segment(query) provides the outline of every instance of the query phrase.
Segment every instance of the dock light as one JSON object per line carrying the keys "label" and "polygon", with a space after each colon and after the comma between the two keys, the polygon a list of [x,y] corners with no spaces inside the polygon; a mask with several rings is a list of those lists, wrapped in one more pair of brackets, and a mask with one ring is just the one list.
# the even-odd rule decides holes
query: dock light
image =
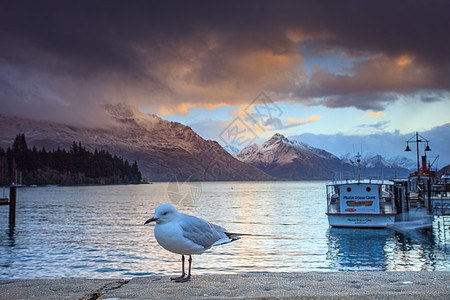
{"label": "dock light", "polygon": [[[409,147],[409,143],[415,143],[416,147],[417,159],[417,173],[420,178],[421,171],[419,158],[420,146],[419,148],[420,143],[426,143],[426,148],[425,146],[424,152],[431,151],[430,147],[429,146],[429,141],[420,135],[419,135],[417,131],[411,138],[406,141],[407,145],[405,151],[409,152],[413,150]],[[425,171],[425,164],[423,170]],[[425,155],[425,161],[426,159],[426,153]]]}

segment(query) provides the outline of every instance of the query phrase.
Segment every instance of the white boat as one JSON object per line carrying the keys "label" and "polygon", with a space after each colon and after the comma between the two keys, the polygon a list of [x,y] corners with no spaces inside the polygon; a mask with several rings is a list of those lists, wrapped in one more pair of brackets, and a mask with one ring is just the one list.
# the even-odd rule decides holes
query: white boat
{"label": "white boat", "polygon": [[425,153],[430,150],[428,143],[430,142],[417,133],[407,143],[406,151],[411,151],[409,143],[416,143],[417,155],[417,171],[411,173],[407,179],[379,180],[361,180],[360,154],[356,155],[358,167],[358,180],[344,180],[327,183],[327,215],[330,226],[335,227],[380,228],[389,227],[397,231],[406,232],[432,228],[435,216],[450,216],[450,182],[447,176],[437,177],[437,172],[430,169],[432,164],[427,165],[426,154],[421,157],[422,165],[420,165],[419,154],[419,143],[426,143]]}
{"label": "white boat", "polygon": [[397,213],[394,199],[393,188],[394,184],[392,181],[380,180],[347,180],[343,181],[335,181],[327,184],[327,213],[329,225],[333,227],[352,227],[375,228],[384,228],[393,225],[395,221],[395,216]]}
{"label": "white boat", "polygon": [[394,199],[394,182],[387,180],[372,180],[370,179],[360,180],[360,156],[359,152],[357,156],[358,168],[358,180],[342,180],[330,182],[326,185],[327,191],[327,213],[329,225],[333,227],[379,228],[384,228],[394,224],[397,212]]}

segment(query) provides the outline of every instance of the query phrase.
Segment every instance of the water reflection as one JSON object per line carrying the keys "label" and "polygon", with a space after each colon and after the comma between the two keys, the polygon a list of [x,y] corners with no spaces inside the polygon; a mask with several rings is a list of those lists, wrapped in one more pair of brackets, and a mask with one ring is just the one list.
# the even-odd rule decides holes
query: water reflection
{"label": "water reflection", "polygon": [[[194,274],[265,272],[342,271],[361,270],[450,270],[449,244],[434,237],[412,234],[407,235],[388,230],[329,229],[325,213],[326,207],[325,182],[217,182],[212,183],[201,183],[201,196],[192,203],[184,200],[176,206],[182,212],[194,215],[223,226],[232,231],[257,235],[243,237],[240,241],[212,249],[194,259]],[[122,278],[147,275],[171,275],[179,273],[179,255],[169,253],[161,248],[154,239],[152,226],[143,226],[144,221],[152,216],[155,208],[160,204],[170,202],[167,183],[156,183],[151,185],[127,186],[69,187],[21,189],[18,194],[16,227],[9,230],[7,209],[0,208],[0,279],[56,277],[89,277]]]}
{"label": "water reflection", "polygon": [[394,239],[394,232],[383,229],[364,229],[342,228],[330,228],[327,234],[328,240],[328,246],[327,259],[329,259],[333,268],[340,271],[373,270],[381,271],[386,269],[386,259],[385,247],[388,239]]}
{"label": "water reflection", "polygon": [[7,235],[8,239],[6,241],[6,245],[10,247],[12,247],[16,245],[15,235],[16,235],[15,225],[9,225],[9,227],[7,231]]}
{"label": "water reflection", "polygon": [[404,232],[395,232],[395,238],[387,244],[386,248],[387,266],[387,270],[398,271],[413,271],[428,270],[426,271],[448,270],[446,263],[450,255],[450,248],[445,244],[439,244],[435,242],[435,233],[431,230],[416,230],[418,231]]}
{"label": "water reflection", "polygon": [[359,271],[363,270],[384,271],[449,270],[446,261],[449,256],[449,248],[445,245],[435,244],[435,239],[433,231],[417,231],[406,233],[397,232],[390,229],[366,229],[344,228],[330,228],[327,233],[328,243],[328,247],[327,258],[330,262],[331,268],[340,271]]}

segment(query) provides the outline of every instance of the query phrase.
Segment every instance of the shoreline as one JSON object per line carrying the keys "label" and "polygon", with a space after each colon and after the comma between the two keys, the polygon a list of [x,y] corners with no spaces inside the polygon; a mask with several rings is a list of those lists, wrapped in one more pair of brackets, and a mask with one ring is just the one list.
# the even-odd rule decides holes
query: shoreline
{"label": "shoreline", "polygon": [[253,299],[272,298],[291,299],[295,298],[310,299],[447,299],[450,295],[450,271],[413,271],[397,272],[361,271],[359,272],[316,272],[294,273],[260,273],[225,275],[194,275],[190,282],[182,283],[176,283],[170,280],[170,276],[157,276],[135,277],[131,279],[99,279],[77,278],[45,279],[24,279],[0,280],[0,299],[155,299],[226,299],[230,298]]}

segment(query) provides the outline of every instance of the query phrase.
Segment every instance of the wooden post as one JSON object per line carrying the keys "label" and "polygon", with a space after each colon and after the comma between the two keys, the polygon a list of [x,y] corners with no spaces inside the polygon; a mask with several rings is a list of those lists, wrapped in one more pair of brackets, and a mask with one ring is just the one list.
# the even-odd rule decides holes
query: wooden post
{"label": "wooden post", "polygon": [[398,214],[400,214],[403,212],[404,206],[403,208],[404,202],[402,196],[402,189],[401,185],[397,184],[395,185],[394,186],[394,201],[397,211]]}
{"label": "wooden post", "polygon": [[409,212],[409,196],[408,183],[406,183],[405,186],[405,208],[404,210],[405,212]]}
{"label": "wooden post", "polygon": [[433,213],[432,201],[431,196],[432,198],[432,190],[431,181],[429,178],[427,184],[428,207],[428,213],[431,214]]}
{"label": "wooden post", "polygon": [[10,187],[10,197],[9,202],[10,200],[9,206],[10,204],[9,213],[9,222],[10,226],[15,226],[16,208],[16,201],[17,187],[13,185],[11,186]]}

